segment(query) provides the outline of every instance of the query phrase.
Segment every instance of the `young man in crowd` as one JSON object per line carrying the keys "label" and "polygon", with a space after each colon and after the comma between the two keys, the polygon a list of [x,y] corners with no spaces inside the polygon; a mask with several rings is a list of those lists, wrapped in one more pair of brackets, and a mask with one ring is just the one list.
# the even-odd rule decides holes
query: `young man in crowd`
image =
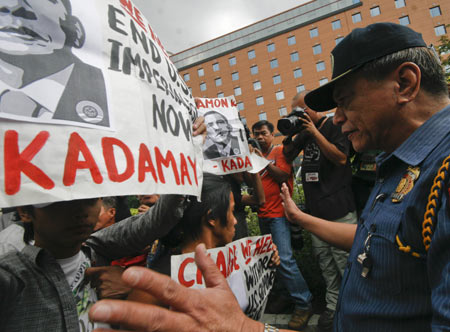
{"label": "young man in crowd", "polygon": [[259,226],[262,234],[271,234],[274,242],[278,248],[281,263],[277,272],[280,279],[288,294],[285,298],[287,302],[291,299],[295,306],[290,322],[288,323],[290,328],[300,330],[306,326],[312,313],[312,306],[311,304],[312,296],[294,258],[291,243],[291,232],[289,223],[285,217],[280,194],[280,186],[283,182],[287,182],[292,190],[293,182],[292,165],[286,159],[283,153],[283,147],[280,145],[275,146],[273,143],[274,137],[274,128],[273,124],[265,120],[261,120],[252,126],[252,132],[254,137],[260,145],[262,151],[255,150],[260,156],[269,160],[268,165],[260,173],[266,201],[258,210]]}
{"label": "young man in crowd", "polygon": [[[331,81],[308,94],[305,99],[308,106],[318,111],[336,108],[334,123],[339,125],[356,150],[380,149],[384,151],[377,159],[377,182],[357,225],[334,223],[302,213],[290,198],[287,186],[282,186],[286,212],[290,219],[329,243],[351,251],[339,297],[334,324],[334,331],[418,331],[446,331],[450,325],[450,281],[448,274],[450,267],[450,207],[448,170],[450,166],[450,101],[444,74],[436,53],[427,47],[420,34],[404,26],[391,23],[378,23],[351,31],[333,50],[334,68]],[[244,316],[214,264],[199,246],[196,251],[197,260],[209,288],[202,290],[188,290],[162,276],[143,269],[134,268],[124,273],[123,279],[135,287],[144,289],[170,304],[176,310],[172,311],[130,303],[106,301],[95,305],[91,311],[91,318],[98,321],[126,323],[129,327],[149,331],[156,329],[162,331],[277,331],[277,329],[249,319]],[[421,233],[425,214],[426,218],[424,237]]]}

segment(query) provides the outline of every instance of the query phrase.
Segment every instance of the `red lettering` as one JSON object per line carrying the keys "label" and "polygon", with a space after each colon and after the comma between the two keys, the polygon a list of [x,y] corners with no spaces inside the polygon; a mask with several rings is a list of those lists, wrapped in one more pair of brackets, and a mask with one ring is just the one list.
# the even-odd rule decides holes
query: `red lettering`
{"label": "red lettering", "polygon": [[237,250],[236,245],[233,245],[234,261],[234,268],[236,271],[240,269],[240,267],[237,261],[236,250]]}
{"label": "red lettering", "polygon": [[195,100],[196,104],[196,107],[199,108],[203,108],[207,107],[205,105],[202,101],[203,100],[197,99]]}
{"label": "red lettering", "polygon": [[238,165],[239,168],[243,168],[244,164],[244,162],[242,158],[240,157],[238,157],[236,158]]}
{"label": "red lettering", "polygon": [[194,172],[194,177],[196,185],[198,186],[197,171],[196,164],[196,160],[195,158],[193,162],[190,157],[189,155],[188,157],[187,157],[190,164]]}
{"label": "red lettering", "polygon": [[241,248],[243,255],[244,259],[246,259],[245,264],[247,265],[250,263],[251,259],[251,244],[252,242],[249,238],[246,243],[241,243]]}
{"label": "red lettering", "polygon": [[[132,176],[134,172],[134,159],[132,154],[128,146],[120,140],[116,138],[110,137],[103,137],[102,140],[103,155],[104,157],[105,163],[110,180],[114,182],[124,182]],[[119,174],[117,167],[115,155],[114,150],[114,146],[119,147],[124,153],[127,164],[125,171],[121,174]]]}
{"label": "red lettering", "polygon": [[129,0],[120,0],[120,2],[122,6],[137,24],[146,32],[146,29],[144,24],[140,15],[140,11],[135,7],[133,5],[131,1]]}
{"label": "red lettering", "polygon": [[232,106],[236,107],[237,105],[236,101],[235,100],[231,100],[231,106]]}
{"label": "red lettering", "polygon": [[208,106],[212,107],[214,106],[213,101],[212,99],[206,99],[205,102],[206,103],[206,107],[208,107]]}
{"label": "red lettering", "polygon": [[245,166],[243,167],[247,168],[248,166],[252,167],[252,164],[249,157],[247,156],[246,155],[245,162]]}
{"label": "red lettering", "polygon": [[224,159],[225,160],[221,160],[222,167],[223,171],[227,171],[231,170],[228,166],[228,160]]}
{"label": "red lettering", "polygon": [[[74,132],[70,136],[68,149],[66,158],[64,171],[63,180],[64,185],[69,186],[73,185],[75,181],[76,174],[78,169],[89,169],[94,182],[98,184],[102,183],[103,179],[99,169],[90,151],[82,137],[78,133]],[[80,162],[79,157],[80,153],[82,154],[85,160]]]}
{"label": "red lettering", "polygon": [[261,252],[262,247],[261,238],[259,238],[256,243],[255,249],[253,255],[254,256],[256,256],[256,254],[260,254]]}
{"label": "red lettering", "polygon": [[138,173],[138,181],[140,182],[144,182],[146,175],[147,171],[151,173],[155,182],[157,183],[158,181],[156,174],[156,170],[155,169],[151,158],[150,153],[146,145],[142,143],[140,145],[139,152]]}
{"label": "red lettering", "polygon": [[237,169],[237,167],[236,163],[234,159],[231,159],[230,162],[230,169]]}
{"label": "red lettering", "polygon": [[172,165],[172,169],[175,177],[176,184],[180,186],[180,181],[176,163],[173,155],[171,151],[169,150],[166,155],[166,158],[164,158],[161,152],[158,147],[155,147],[155,157],[158,171],[158,175],[161,182],[161,183],[165,183],[165,179],[163,171],[161,166],[169,167],[170,163]]}
{"label": "red lettering", "polygon": [[226,279],[227,275],[227,269],[225,259],[225,257],[222,251],[219,251],[217,257],[217,259],[216,264],[220,271]]}
{"label": "red lettering", "polygon": [[4,158],[5,192],[8,195],[14,195],[20,190],[21,184],[21,174],[22,172],[37,184],[45,189],[52,189],[55,185],[53,181],[38,167],[30,162],[38,152],[39,152],[46,142],[50,135],[48,131],[41,131],[21,153],[19,152],[18,139],[18,133],[13,130],[6,130],[4,138]]}
{"label": "red lettering", "polygon": [[187,166],[186,160],[183,153],[180,153],[180,163],[181,181],[182,185],[186,184],[185,183],[184,178],[187,177],[189,184],[192,185],[192,182],[190,178]]}
{"label": "red lettering", "polygon": [[128,11],[128,13],[132,14],[133,10],[131,9],[133,8],[132,3],[130,0],[120,0],[121,5]]}
{"label": "red lettering", "polygon": [[186,258],[180,265],[178,273],[178,282],[182,285],[186,287],[190,287],[194,285],[194,280],[188,280],[190,281],[185,280],[184,275],[185,270],[187,265],[191,263],[194,263],[194,258]]}
{"label": "red lettering", "polygon": [[226,99],[222,99],[220,100],[221,102],[221,106],[224,107],[228,107],[228,100]]}

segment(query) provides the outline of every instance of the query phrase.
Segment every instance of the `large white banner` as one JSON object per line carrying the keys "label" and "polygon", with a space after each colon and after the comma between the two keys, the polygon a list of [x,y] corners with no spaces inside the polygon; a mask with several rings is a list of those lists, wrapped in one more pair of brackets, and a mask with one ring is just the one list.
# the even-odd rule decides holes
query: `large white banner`
{"label": "large white banner", "polygon": [[[276,270],[269,266],[270,259],[272,255],[272,239],[270,233],[269,235],[250,237],[241,239],[230,243],[223,247],[207,250],[208,254],[215,261],[217,266],[227,280],[229,285],[245,314],[254,319],[258,320],[262,317],[269,293],[273,285]],[[205,288],[204,280],[200,270],[197,267],[194,261],[194,253],[179,255],[175,255],[171,257],[171,278],[181,284],[187,287],[196,289]]]}
{"label": "large white banner", "polygon": [[196,98],[196,102],[199,114],[205,118],[205,122],[207,129],[207,134],[203,149],[203,155],[204,159],[203,170],[207,172],[222,175],[251,170],[253,167],[245,131],[242,123],[240,120],[234,96],[219,98]]}
{"label": "large white banner", "polygon": [[0,17],[0,207],[4,207],[82,198],[116,195],[161,193],[174,193],[199,195],[202,182],[202,137],[192,138],[192,120],[198,116],[192,95],[169,58],[161,43],[148,22],[130,0],[104,0],[100,1],[80,0],[28,0],[2,4],[6,9]]}

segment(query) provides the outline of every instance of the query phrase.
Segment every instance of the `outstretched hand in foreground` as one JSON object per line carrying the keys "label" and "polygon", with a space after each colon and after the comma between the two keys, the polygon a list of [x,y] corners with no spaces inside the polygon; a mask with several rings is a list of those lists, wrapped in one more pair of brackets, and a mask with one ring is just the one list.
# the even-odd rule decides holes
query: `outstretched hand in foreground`
{"label": "outstretched hand in foreground", "polygon": [[[122,276],[124,282],[133,287],[147,292],[164,302],[172,308],[171,310],[156,306],[129,301],[113,300],[102,300],[96,303],[91,309],[89,314],[91,321],[103,322],[111,324],[119,324],[125,328],[146,331],[178,332],[185,331],[262,332],[263,328],[262,323],[254,321],[244,315],[235,297],[231,291],[225,279],[210,257],[206,255],[205,245],[201,244],[196,247],[195,254],[195,260],[204,277],[207,288],[198,290],[190,289],[178,284],[167,276],[155,272],[149,269],[137,267],[132,267],[126,270]],[[99,329],[95,331],[113,331],[111,330]]]}
{"label": "outstretched hand in foreground", "polygon": [[286,217],[291,223],[298,224],[300,225],[299,221],[302,214],[304,214],[297,206],[295,202],[293,200],[290,194],[288,187],[284,182],[281,187],[281,192],[280,194],[283,201],[282,204],[283,205]]}

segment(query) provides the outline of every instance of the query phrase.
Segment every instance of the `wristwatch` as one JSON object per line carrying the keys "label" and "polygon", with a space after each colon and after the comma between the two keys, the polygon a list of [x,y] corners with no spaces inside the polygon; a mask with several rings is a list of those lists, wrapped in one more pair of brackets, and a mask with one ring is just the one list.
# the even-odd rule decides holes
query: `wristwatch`
{"label": "wristwatch", "polygon": [[270,325],[266,323],[264,325],[264,332],[279,332],[279,329]]}

